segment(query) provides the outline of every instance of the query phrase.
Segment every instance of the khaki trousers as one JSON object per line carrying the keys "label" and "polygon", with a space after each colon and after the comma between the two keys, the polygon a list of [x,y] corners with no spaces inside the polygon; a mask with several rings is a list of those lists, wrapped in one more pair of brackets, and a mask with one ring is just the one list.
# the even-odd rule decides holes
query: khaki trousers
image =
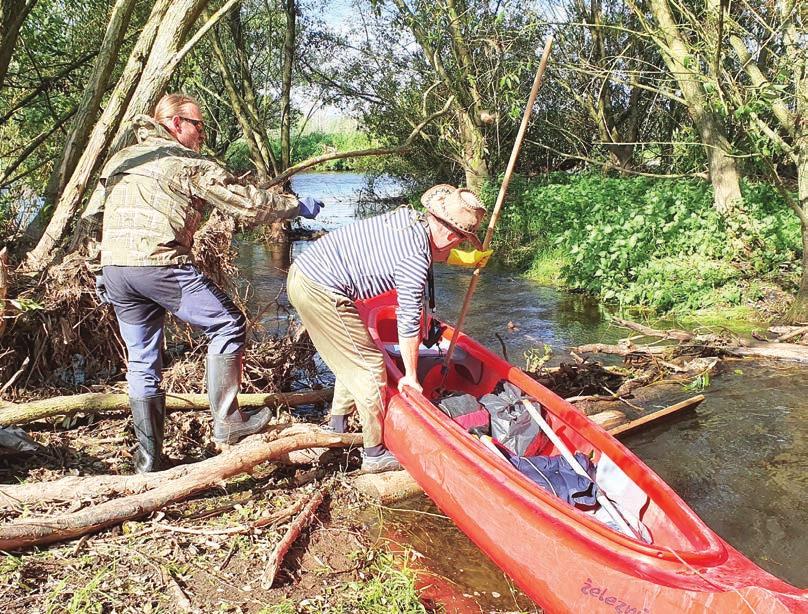
{"label": "khaki trousers", "polygon": [[384,397],[386,382],[386,372],[381,352],[377,348],[351,300],[336,294],[308,278],[294,264],[290,267],[287,282],[287,291],[289,299],[299,315],[321,357],[336,376],[334,396],[331,411],[331,415],[347,415],[357,409],[362,427],[364,448],[383,444]]}

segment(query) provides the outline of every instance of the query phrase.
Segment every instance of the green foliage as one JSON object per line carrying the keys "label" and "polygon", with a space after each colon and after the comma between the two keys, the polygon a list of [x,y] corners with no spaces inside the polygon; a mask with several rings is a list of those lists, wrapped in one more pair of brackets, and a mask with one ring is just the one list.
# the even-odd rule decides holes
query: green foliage
{"label": "green foliage", "polygon": [[348,612],[355,611],[380,614],[394,612],[398,614],[417,613],[425,613],[426,609],[419,599],[419,592],[415,586],[415,572],[406,566],[400,568],[389,553],[379,553],[374,560],[369,569],[371,576],[362,583],[350,583],[345,587],[352,598],[345,605],[344,611]]}
{"label": "green foliage", "polygon": [[[353,151],[375,147],[371,140],[364,134],[356,131],[348,132],[327,133],[315,131],[303,134],[293,142],[292,153],[292,164],[317,156],[332,153]],[[364,171],[370,169],[366,158],[344,158],[326,162],[318,166],[317,170],[332,171]],[[279,142],[273,142],[273,148],[279,153]]]}
{"label": "green foliage", "polygon": [[692,392],[699,392],[703,391],[709,387],[710,383],[710,375],[709,371],[705,371],[700,374],[692,381],[683,387],[685,391]]}
{"label": "green foliage", "polygon": [[[291,164],[294,164],[313,157],[332,153],[353,151],[378,147],[364,134],[356,131],[332,133],[312,132],[303,134],[293,143]],[[243,139],[237,139],[228,146],[224,158],[229,170],[237,174],[245,172],[254,168],[250,158],[248,146]],[[330,160],[315,167],[321,171],[347,171],[366,172],[374,170],[376,164],[371,157]],[[280,158],[280,139],[275,139],[271,144],[277,157]]]}
{"label": "green foliage", "polygon": [[552,347],[545,343],[542,349],[536,348],[530,348],[524,353],[525,361],[525,370],[528,372],[537,372],[552,358],[553,352]]}
{"label": "green foliage", "polygon": [[[547,256],[565,256],[559,272],[565,284],[624,306],[645,306],[659,312],[675,310],[693,311],[704,307],[731,306],[755,299],[759,287],[747,281],[755,277],[770,275],[796,264],[801,246],[799,224],[770,185],[744,185],[745,211],[760,229],[758,239],[761,244],[741,246],[730,240],[725,222],[714,210],[710,184],[695,180],[659,180],[644,178],[610,178],[595,174],[552,176],[534,180],[516,179],[511,185],[510,202],[503,212],[498,233],[499,253],[508,254],[512,264],[528,269],[532,266],[547,268]],[[490,204],[494,202],[497,186],[488,185],[482,196]]]}
{"label": "green foliage", "polygon": [[240,175],[255,168],[250,157],[248,146],[244,139],[240,138],[232,142],[228,147],[224,156],[225,163],[228,169],[237,175]]}
{"label": "green foliage", "polygon": [[106,610],[103,595],[102,584],[113,572],[108,565],[100,570],[84,584],[79,587],[71,587],[66,580],[60,581],[47,596],[47,614],[59,612],[74,614],[100,613]]}

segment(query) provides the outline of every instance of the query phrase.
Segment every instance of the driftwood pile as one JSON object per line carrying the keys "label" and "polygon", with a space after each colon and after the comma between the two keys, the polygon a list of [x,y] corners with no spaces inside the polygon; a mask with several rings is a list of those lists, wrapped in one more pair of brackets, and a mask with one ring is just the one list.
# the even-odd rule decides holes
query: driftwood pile
{"label": "driftwood pile", "polygon": [[[678,330],[659,330],[636,323],[616,318],[615,323],[639,334],[623,339],[617,344],[588,344],[573,349],[577,354],[602,353],[623,356],[626,362],[646,362],[671,363],[675,365],[674,371],[688,367],[684,362],[689,358],[706,357],[747,357],[768,358],[801,362],[808,362],[808,345],[796,343],[785,343],[803,337],[808,331],[808,327],[771,327],[769,331],[780,336],[770,339],[754,334],[755,341],[745,341],[733,335],[701,334]],[[640,339],[646,339],[645,343],[637,344]]]}
{"label": "driftwood pile", "polygon": [[[2,346],[0,353],[0,400],[17,401],[38,397],[83,392],[94,386],[110,386],[120,381],[125,361],[125,350],[111,306],[101,304],[95,293],[95,268],[84,246],[36,278],[10,275],[7,267],[0,264],[0,299],[5,292],[16,304],[0,300],[6,318],[0,319]],[[282,335],[269,334],[253,321],[242,295],[250,290],[232,285],[239,275],[232,246],[234,221],[214,212],[195,238],[194,257],[198,267],[229,294],[250,320],[250,332],[245,363],[244,392],[270,393],[288,389],[297,375],[314,373],[314,349],[306,335],[292,329],[284,330]],[[167,344],[164,388],[171,393],[189,393],[204,382],[206,343],[204,336],[170,317],[167,321]]]}

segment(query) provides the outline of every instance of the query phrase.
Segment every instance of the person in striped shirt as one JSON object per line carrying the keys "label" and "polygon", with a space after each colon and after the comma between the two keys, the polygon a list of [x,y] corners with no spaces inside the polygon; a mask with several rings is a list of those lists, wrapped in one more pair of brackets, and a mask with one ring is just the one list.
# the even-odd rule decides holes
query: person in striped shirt
{"label": "person in striped shirt", "polygon": [[399,391],[407,386],[422,391],[416,375],[424,298],[428,272],[433,262],[446,261],[451,250],[464,241],[469,241],[478,249],[482,247],[475,234],[486,210],[472,190],[441,184],[430,188],[420,199],[427,212],[421,213],[406,207],[345,226],[316,241],[299,256],[290,268],[287,284],[288,295],[319,353],[336,378],[330,425],[335,432],[345,432],[348,414],[357,409],[362,426],[363,448],[362,472],[371,473],[400,469],[400,464],[383,444],[383,419],[386,376],[382,355],[371,338],[354,305],[357,300],[371,298],[395,288],[398,296],[397,319],[399,342],[405,372],[398,385]]}

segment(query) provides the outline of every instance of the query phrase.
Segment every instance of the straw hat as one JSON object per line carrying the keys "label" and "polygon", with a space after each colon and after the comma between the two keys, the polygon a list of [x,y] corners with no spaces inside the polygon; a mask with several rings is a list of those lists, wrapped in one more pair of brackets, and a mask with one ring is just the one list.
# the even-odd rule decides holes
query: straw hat
{"label": "straw hat", "polygon": [[448,225],[470,242],[478,249],[482,249],[482,245],[475,233],[487,211],[475,193],[468,189],[462,188],[456,188],[447,184],[439,184],[426,191],[421,198],[421,202],[430,213]]}

